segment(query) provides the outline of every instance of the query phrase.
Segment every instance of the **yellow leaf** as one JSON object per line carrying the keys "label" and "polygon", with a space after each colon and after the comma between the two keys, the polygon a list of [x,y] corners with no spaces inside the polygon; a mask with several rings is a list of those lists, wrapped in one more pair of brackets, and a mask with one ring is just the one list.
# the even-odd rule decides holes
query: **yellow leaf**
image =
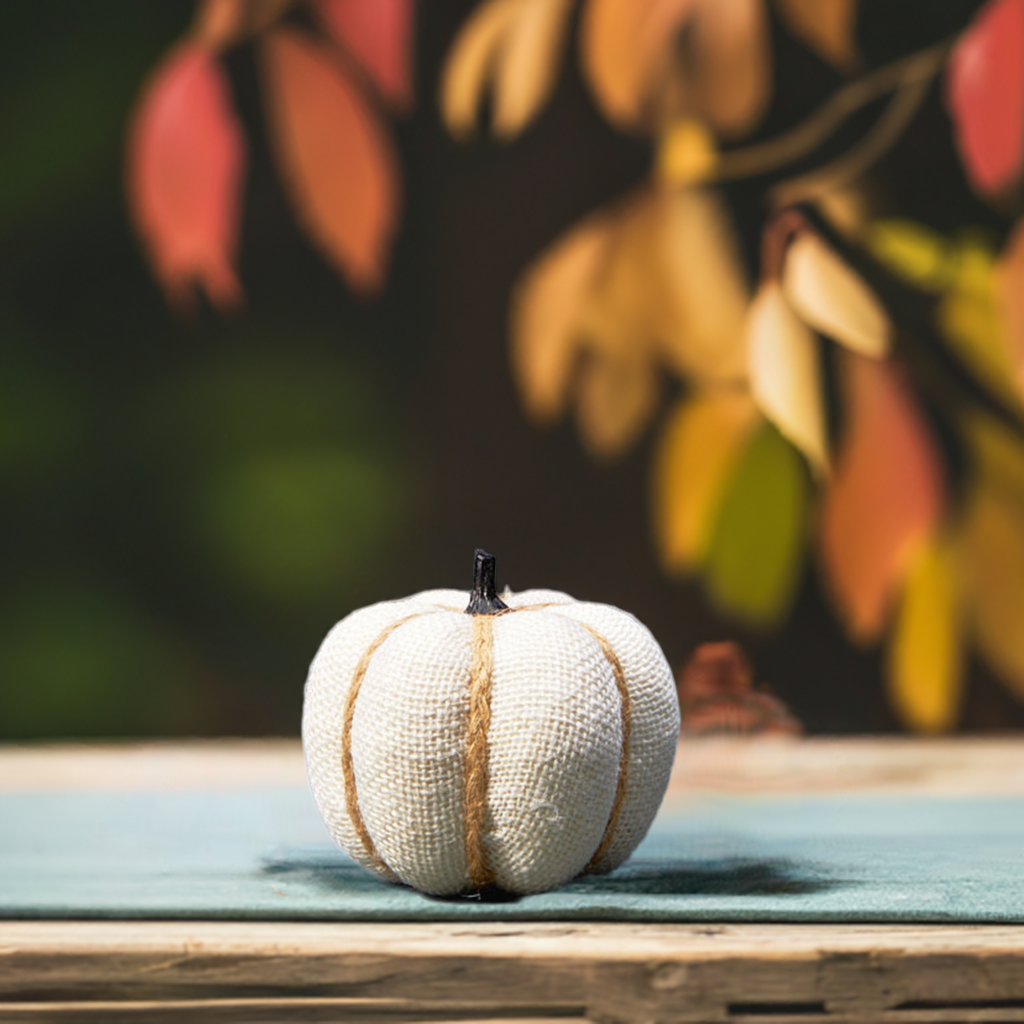
{"label": "yellow leaf", "polygon": [[1017,253],[1012,242],[997,263],[993,250],[982,240],[969,236],[954,242],[924,226],[911,221],[875,221],[867,234],[868,249],[887,267],[919,288],[941,294],[936,324],[962,360],[984,384],[1010,402],[1020,402],[1024,376],[1019,368],[1024,359],[1024,337],[1019,357],[1013,351],[1012,340],[1024,327],[1015,327],[1015,304],[1020,291],[1015,282],[1014,259],[1024,262],[1024,244]]}
{"label": "yellow leaf", "polygon": [[749,289],[728,212],[717,193],[702,188],[656,192],[649,213],[654,222],[649,236],[657,260],[644,296],[657,340],[668,363],[679,373],[708,381],[737,381],[745,378],[746,364],[743,335],[745,316],[749,301]]}
{"label": "yellow leaf", "polygon": [[938,323],[943,334],[966,364],[986,386],[1009,402],[1020,403],[1020,375],[1011,352],[1006,320],[1000,309],[997,270],[994,254],[984,246],[968,242],[957,249],[949,287],[941,299],[937,313]]}
{"label": "yellow leaf", "polygon": [[1024,393],[1024,221],[1018,221],[999,259],[996,271],[996,298],[999,318],[1005,333],[1006,345],[1012,370],[1013,389],[1019,394]]}
{"label": "yellow leaf", "polygon": [[739,381],[746,374],[742,329],[747,300],[746,282],[725,214],[715,194],[698,190],[670,191],[651,188],[638,194],[609,215],[611,226],[608,246],[578,327],[596,349],[616,352],[641,346],[651,361],[661,360],[678,373],[705,381]]}
{"label": "yellow leaf", "polygon": [[660,380],[656,368],[641,355],[635,356],[627,351],[624,355],[595,354],[582,367],[577,385],[577,421],[581,436],[591,454],[605,458],[616,456],[632,444],[649,419],[657,403]]}
{"label": "yellow leaf", "polygon": [[726,484],[758,419],[754,406],[744,391],[723,389],[703,393],[680,401],[668,419],[660,440],[653,472],[655,532],[662,563],[669,571],[683,573],[690,571],[702,561],[709,545],[716,512]]}
{"label": "yellow leaf", "polygon": [[942,235],[923,225],[909,220],[892,219],[872,222],[866,234],[866,244],[873,256],[896,274],[925,290],[939,292],[947,287],[951,275],[953,259],[952,246]]}
{"label": "yellow leaf", "polygon": [[490,0],[475,11],[460,33],[447,60],[442,82],[441,105],[446,125],[455,136],[471,134],[486,89],[492,85],[494,94],[493,129],[497,136],[508,139],[515,136],[533,118],[549,96],[555,85],[559,56],[564,40],[571,0]]}
{"label": "yellow leaf", "polygon": [[813,198],[814,205],[825,221],[844,237],[851,238],[858,238],[864,233],[865,225],[870,221],[873,202],[865,187],[857,182],[844,185],[834,185]]}
{"label": "yellow leaf", "polygon": [[663,182],[669,185],[690,185],[709,180],[715,175],[718,159],[718,149],[710,133],[700,122],[690,119],[685,119],[672,125],[662,137],[658,151],[658,171]]}
{"label": "yellow leaf", "polygon": [[763,412],[798,449],[803,452],[816,471],[825,470],[828,460],[822,377],[818,339],[793,312],[776,282],[768,282],[761,287],[749,310],[746,331],[750,386],[755,400]]}
{"label": "yellow leaf", "polygon": [[441,109],[447,127],[454,136],[467,136],[473,131],[477,112],[489,78],[492,74],[504,40],[515,18],[515,6],[508,0],[490,0],[479,6],[461,30],[446,60],[441,87]]}
{"label": "yellow leaf", "polygon": [[612,210],[593,215],[561,241],[529,271],[517,289],[512,315],[513,367],[532,418],[540,421],[551,420],[564,409],[575,364],[583,354],[590,359],[582,365],[578,383],[579,424],[589,448],[600,455],[616,454],[633,441],[656,406],[658,372],[665,366],[704,381],[741,381],[745,372],[742,327],[748,293],[722,210],[711,193],[645,190]]}
{"label": "yellow leaf", "polygon": [[976,472],[987,487],[993,487],[1006,494],[1009,499],[1019,502],[1024,510],[1024,445],[1018,437],[1005,428],[998,425],[988,418],[976,415],[967,422],[967,434],[977,466]]}
{"label": "yellow leaf", "polygon": [[791,31],[842,72],[848,73],[856,69],[859,59],[856,51],[854,35],[856,23],[857,0],[776,0],[776,5],[783,20]]}
{"label": "yellow leaf", "polygon": [[803,232],[792,242],[787,251],[783,273],[783,290],[794,310],[806,324],[861,355],[878,358],[889,351],[892,328],[888,316],[874,294],[857,274],[823,241],[813,232]]}
{"label": "yellow leaf", "polygon": [[1006,495],[987,487],[980,487],[973,499],[965,528],[965,541],[971,580],[971,606],[979,649],[987,662],[1020,698],[1024,699],[1024,546],[1024,515],[1020,506],[1007,500]]}
{"label": "yellow leaf", "polygon": [[546,102],[554,88],[572,0],[519,0],[521,10],[513,32],[509,33],[499,65],[495,83],[493,128],[496,135],[507,140],[518,134]]}
{"label": "yellow leaf", "polygon": [[754,624],[771,625],[784,616],[796,592],[803,561],[803,541],[807,515],[807,477],[798,454],[770,424],[764,424],[749,440],[728,482],[717,509],[713,532],[703,568],[710,595],[719,606]]}
{"label": "yellow leaf", "polygon": [[915,731],[932,733],[949,731],[958,720],[962,685],[962,638],[963,631],[960,583],[955,549],[948,538],[933,538],[922,547],[909,567],[888,651],[888,690],[891,702],[902,721]]}
{"label": "yellow leaf", "polygon": [[963,539],[970,611],[979,649],[987,662],[1020,698],[1024,699],[1024,521],[1024,452],[1019,441],[986,420],[973,424],[972,435],[978,460],[976,484],[970,497],[964,516]]}
{"label": "yellow leaf", "polygon": [[513,370],[529,414],[538,422],[550,422],[563,411],[580,339],[577,330],[584,305],[610,240],[610,228],[606,217],[597,215],[580,224],[530,267],[518,284],[512,301],[511,324]]}

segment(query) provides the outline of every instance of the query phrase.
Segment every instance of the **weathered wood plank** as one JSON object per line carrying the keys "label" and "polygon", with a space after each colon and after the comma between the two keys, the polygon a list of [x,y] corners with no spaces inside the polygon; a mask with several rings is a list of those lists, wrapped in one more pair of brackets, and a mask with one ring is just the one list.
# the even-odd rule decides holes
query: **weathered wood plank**
{"label": "weathered wood plank", "polygon": [[[422,1004],[334,999],[304,998],[255,1000],[235,999],[185,1000],[174,1002],[101,1002],[0,1004],[1,1024],[40,1024],[43,1020],[63,1024],[172,1024],[184,1021],[200,1021],[212,1024],[252,1024],[337,1022],[342,1020],[349,1024],[407,1024],[412,1021],[434,1024],[567,1024],[589,1020],[574,1013],[547,1016],[542,1008],[537,1015],[526,1016],[520,1007],[505,1013],[495,1007],[449,1006],[440,1008]],[[996,1005],[986,1008],[956,1006],[944,1009],[882,1011],[867,1018],[854,1013],[819,1010],[820,1004],[807,1003],[784,1005],[752,1005],[746,1014],[747,1004],[732,1004],[727,1019],[730,1024],[864,1024],[867,1019],[873,1024],[1013,1024],[1024,1021],[1024,1009]]]}
{"label": "weathered wood plank", "polygon": [[[1024,740],[1006,737],[991,739],[962,738],[920,739],[901,737],[816,738],[797,740],[779,738],[686,740],[680,747],[673,775],[671,791],[808,792],[885,790],[894,793],[940,793],[947,796],[970,794],[1010,795],[1024,793]],[[179,741],[93,745],[84,744],[0,746],[0,791],[65,790],[146,790],[301,784],[306,780],[301,747],[296,739],[253,740]]]}
{"label": "weathered wood plank", "polygon": [[408,1001],[424,1011],[471,1005],[477,1016],[587,1015],[597,1021],[725,1021],[786,1018],[841,1020],[1011,1020],[1024,1006],[1024,929],[1011,927],[651,926],[611,924],[503,926],[165,923],[19,923],[0,925],[0,1006],[44,1002],[310,999]]}
{"label": "weathered wood plank", "polygon": [[253,740],[230,739],[98,744],[32,744],[0,746],[0,791],[30,792],[44,790],[109,790],[126,791],[306,784],[305,766],[299,741],[290,739]]}

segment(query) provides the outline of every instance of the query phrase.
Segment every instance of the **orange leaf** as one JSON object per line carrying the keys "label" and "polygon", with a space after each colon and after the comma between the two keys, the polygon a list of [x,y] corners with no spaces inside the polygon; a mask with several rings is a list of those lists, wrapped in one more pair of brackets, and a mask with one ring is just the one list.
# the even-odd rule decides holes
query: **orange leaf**
{"label": "orange leaf", "polygon": [[716,511],[728,480],[753,429],[760,420],[746,392],[731,389],[706,392],[681,401],[669,417],[662,432],[654,468],[654,500],[655,532],[663,565],[671,572],[689,572],[700,563],[709,546]]}
{"label": "orange leaf", "polygon": [[581,57],[585,74],[601,108],[609,120],[621,127],[638,127],[650,113],[649,107],[656,84],[667,74],[675,40],[683,26],[692,16],[697,0],[652,0],[646,3],[635,0],[588,0],[581,27]]}
{"label": "orange leaf", "polygon": [[944,478],[939,456],[917,405],[897,369],[889,362],[875,361],[848,354],[841,365],[849,417],[835,464],[835,470],[824,497],[821,520],[821,557],[827,580],[851,635],[862,641],[872,640],[881,631],[893,592],[903,578],[920,544],[933,530],[944,506]]}
{"label": "orange leaf", "polygon": [[[770,61],[762,0],[607,0],[588,0],[581,32],[581,54],[585,75],[606,117],[621,127],[653,127],[666,116],[703,118],[725,133],[741,133],[754,125],[768,101],[770,86]],[[679,57],[678,42],[685,29],[690,37],[685,57]],[[658,102],[672,102],[673,109],[655,107]],[[671,76],[672,88],[665,87]]]}
{"label": "orange leaf", "polygon": [[352,55],[369,75],[385,100],[396,110],[406,110],[412,102],[412,56],[413,0],[312,0],[314,12],[328,33],[347,51]]}
{"label": "orange leaf", "polygon": [[323,47],[296,31],[282,28],[268,33],[262,44],[262,66],[271,143],[289,194],[304,227],[354,289],[364,292],[377,291],[382,285],[399,202],[398,169],[391,142],[354,83]]}
{"label": "orange leaf", "polygon": [[873,292],[837,253],[812,231],[803,231],[793,240],[786,251],[783,275],[783,289],[792,307],[805,323],[855,352],[872,357],[882,357],[889,351],[892,329],[888,316]]}
{"label": "orange leaf", "polygon": [[598,215],[584,221],[540,258],[526,273],[517,286],[512,305],[511,324],[513,369],[529,413],[536,420],[541,422],[553,420],[563,410],[580,339],[575,333],[581,312],[610,239],[609,225],[605,217]]}
{"label": "orange leaf", "polygon": [[140,97],[130,123],[127,158],[127,186],[132,215],[170,302],[180,306],[192,301],[191,284],[199,285],[216,305],[226,309],[240,302],[241,291],[234,267],[240,204],[240,185],[246,157],[244,139],[232,109],[226,77],[210,50],[195,43],[183,43],[172,50],[155,72]]}
{"label": "orange leaf", "polygon": [[693,89],[692,112],[707,119],[724,135],[741,135],[754,127],[768,104],[771,90],[771,63],[769,43],[769,29],[762,0],[701,0],[694,14],[691,40],[693,69],[686,79]]}
{"label": "orange leaf", "polygon": [[222,49],[237,42],[241,39],[246,27],[246,12],[245,0],[204,0],[198,6],[193,25],[192,34],[195,40],[212,49]]}
{"label": "orange leaf", "polygon": [[461,30],[446,63],[441,93],[441,105],[446,124],[453,135],[464,136],[472,131],[486,88],[493,83],[493,131],[501,138],[512,138],[528,124],[551,94],[556,82],[559,56],[564,40],[572,0],[491,0],[478,8]]}
{"label": "orange leaf", "polygon": [[[641,8],[647,10],[645,5],[618,0],[589,0],[585,8],[580,31],[581,58],[584,72],[600,107],[609,120],[621,127],[632,126],[639,120],[646,100],[647,78],[652,69],[651,53],[641,54],[637,39],[639,32],[638,14]],[[680,3],[680,18],[684,17],[691,3]],[[648,37],[646,49],[654,48],[657,41]]]}
{"label": "orange leaf", "polygon": [[857,0],[776,0],[776,5],[783,20],[793,33],[842,72],[848,73],[856,69],[859,59],[856,51],[854,35],[856,24]]}
{"label": "orange leaf", "polygon": [[762,285],[749,310],[746,332],[749,364],[750,387],[757,404],[783,435],[806,456],[814,469],[820,471],[827,466],[827,446],[819,340],[794,313],[787,302],[777,282],[769,281]]}
{"label": "orange leaf", "polygon": [[922,732],[944,732],[952,728],[957,722],[962,688],[962,655],[963,625],[956,552],[948,538],[932,538],[920,548],[909,567],[888,652],[888,692],[899,717],[912,729]]}

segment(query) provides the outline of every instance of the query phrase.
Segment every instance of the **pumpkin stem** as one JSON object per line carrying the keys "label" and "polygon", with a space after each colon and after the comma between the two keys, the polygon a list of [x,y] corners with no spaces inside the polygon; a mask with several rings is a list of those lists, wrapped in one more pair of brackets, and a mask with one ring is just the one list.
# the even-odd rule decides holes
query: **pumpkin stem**
{"label": "pumpkin stem", "polygon": [[473,588],[470,593],[470,599],[465,613],[474,615],[485,614],[495,614],[509,607],[497,596],[495,582],[495,556],[478,547],[475,552]]}

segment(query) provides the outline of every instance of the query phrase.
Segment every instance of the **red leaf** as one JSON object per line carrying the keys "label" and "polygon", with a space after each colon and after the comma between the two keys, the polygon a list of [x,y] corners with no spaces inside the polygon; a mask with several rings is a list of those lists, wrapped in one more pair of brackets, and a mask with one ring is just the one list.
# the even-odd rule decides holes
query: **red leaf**
{"label": "red leaf", "polygon": [[386,101],[397,110],[407,109],[412,102],[411,56],[413,0],[313,0],[315,11],[325,30],[355,58],[372,79]]}
{"label": "red leaf", "polygon": [[270,140],[300,222],[354,289],[369,292],[381,288],[399,202],[398,168],[390,140],[353,81],[325,48],[293,30],[279,28],[265,36],[262,51]]}
{"label": "red leaf", "polygon": [[240,302],[241,292],[234,267],[240,205],[240,181],[246,158],[244,137],[232,110],[227,79],[213,55],[201,45],[186,42],[173,49],[145,87],[130,123],[127,159],[127,185],[131,212],[170,302],[184,306],[192,300],[192,282],[203,288],[211,301],[225,309]]}
{"label": "red leaf", "polygon": [[919,545],[930,535],[943,510],[944,482],[939,455],[912,396],[897,369],[889,362],[872,360],[850,354],[844,361],[844,389],[847,395],[849,417],[832,477],[824,498],[820,536],[822,561],[832,590],[851,635],[862,640],[872,640],[881,631],[894,590],[904,576]]}
{"label": "red leaf", "polygon": [[1020,172],[1024,155],[1024,0],[990,0],[960,39],[950,58],[947,76],[947,100],[956,130],[956,140],[972,187],[983,193],[998,193],[1012,185]]}

